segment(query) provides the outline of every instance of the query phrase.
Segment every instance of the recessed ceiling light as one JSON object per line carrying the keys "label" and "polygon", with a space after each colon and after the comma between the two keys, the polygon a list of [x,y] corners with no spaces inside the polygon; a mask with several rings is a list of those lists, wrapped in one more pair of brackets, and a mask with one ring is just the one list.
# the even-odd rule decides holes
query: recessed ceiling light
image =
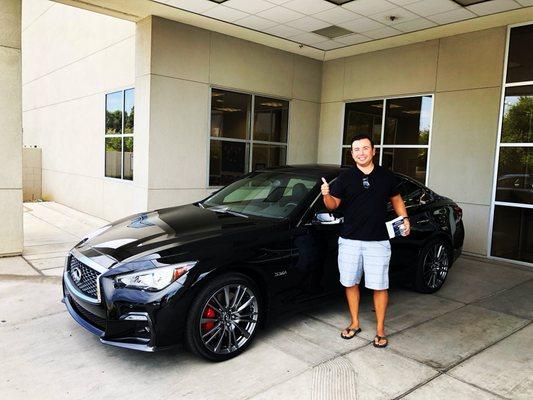
{"label": "recessed ceiling light", "polygon": [[208,1],[214,2],[220,4],[228,0],[210,0]]}
{"label": "recessed ceiling light", "polygon": [[337,5],[342,5],[353,1],[355,0],[325,0],[329,2]]}
{"label": "recessed ceiling light", "polygon": [[458,4],[464,7],[476,4],[486,2],[491,0],[451,0]]}

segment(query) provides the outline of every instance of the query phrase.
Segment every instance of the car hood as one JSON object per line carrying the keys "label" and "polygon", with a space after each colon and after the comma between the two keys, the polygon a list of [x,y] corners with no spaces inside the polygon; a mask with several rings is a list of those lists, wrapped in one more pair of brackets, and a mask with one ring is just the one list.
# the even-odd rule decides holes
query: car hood
{"label": "car hood", "polygon": [[89,236],[79,247],[92,250],[110,257],[119,262],[159,257],[177,252],[176,247],[191,245],[198,249],[198,242],[218,240],[222,237],[248,235],[253,232],[271,227],[278,222],[266,218],[238,216],[206,209],[193,205],[187,205],[158,210],[134,215],[115,222],[100,229],[94,234]]}

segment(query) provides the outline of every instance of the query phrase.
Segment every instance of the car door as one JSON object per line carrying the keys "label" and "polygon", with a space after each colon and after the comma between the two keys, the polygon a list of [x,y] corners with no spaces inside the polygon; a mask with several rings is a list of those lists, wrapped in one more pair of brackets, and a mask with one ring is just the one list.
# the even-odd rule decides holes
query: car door
{"label": "car door", "polygon": [[[324,205],[320,194],[316,193],[314,200],[297,225],[292,231],[291,237],[292,249],[291,247],[292,267],[298,279],[295,283],[295,294],[298,301],[305,301],[326,295],[330,293],[341,289],[337,264],[338,242],[341,224],[318,224],[313,217],[319,212],[329,213]],[[333,215],[340,216],[338,211]]]}
{"label": "car door", "polygon": [[[427,238],[431,235],[435,228],[433,222],[433,217],[431,213],[431,204],[433,200],[431,193],[424,186],[398,175],[398,189],[406,207],[411,226],[411,232],[409,236],[405,237],[399,237],[391,239],[392,254],[391,259],[391,274],[401,274],[416,267],[416,262],[419,250]],[[397,217],[390,202],[388,206],[389,214],[389,220]]]}

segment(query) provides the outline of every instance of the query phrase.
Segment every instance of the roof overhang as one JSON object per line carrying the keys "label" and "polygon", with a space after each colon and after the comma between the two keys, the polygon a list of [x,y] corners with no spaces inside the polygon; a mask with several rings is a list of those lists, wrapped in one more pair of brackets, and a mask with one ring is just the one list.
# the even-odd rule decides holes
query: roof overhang
{"label": "roof overhang", "polygon": [[524,22],[533,21],[533,7],[524,8],[480,17],[382,39],[372,41],[332,50],[324,51],[257,31],[183,10],[150,0],[52,0],[56,2],[131,21],[136,22],[150,16],[157,16],[238,38],[319,60],[326,61],[374,51],[416,43],[464,33]]}

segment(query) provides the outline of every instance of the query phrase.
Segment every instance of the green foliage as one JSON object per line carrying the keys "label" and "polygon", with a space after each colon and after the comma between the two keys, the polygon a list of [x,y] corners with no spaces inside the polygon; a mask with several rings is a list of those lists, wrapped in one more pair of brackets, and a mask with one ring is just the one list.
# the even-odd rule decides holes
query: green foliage
{"label": "green foliage", "polygon": [[106,111],[106,133],[109,134],[119,134],[121,133],[122,125],[122,112],[119,110],[117,110],[112,112]]}
{"label": "green foliage", "polygon": [[[503,123],[502,136],[502,143],[529,143],[533,141],[533,97],[521,96],[516,103],[506,107]],[[499,160],[499,175],[514,173],[525,173],[530,171],[533,166],[533,158],[528,148],[518,147],[513,148],[501,148]]]}

